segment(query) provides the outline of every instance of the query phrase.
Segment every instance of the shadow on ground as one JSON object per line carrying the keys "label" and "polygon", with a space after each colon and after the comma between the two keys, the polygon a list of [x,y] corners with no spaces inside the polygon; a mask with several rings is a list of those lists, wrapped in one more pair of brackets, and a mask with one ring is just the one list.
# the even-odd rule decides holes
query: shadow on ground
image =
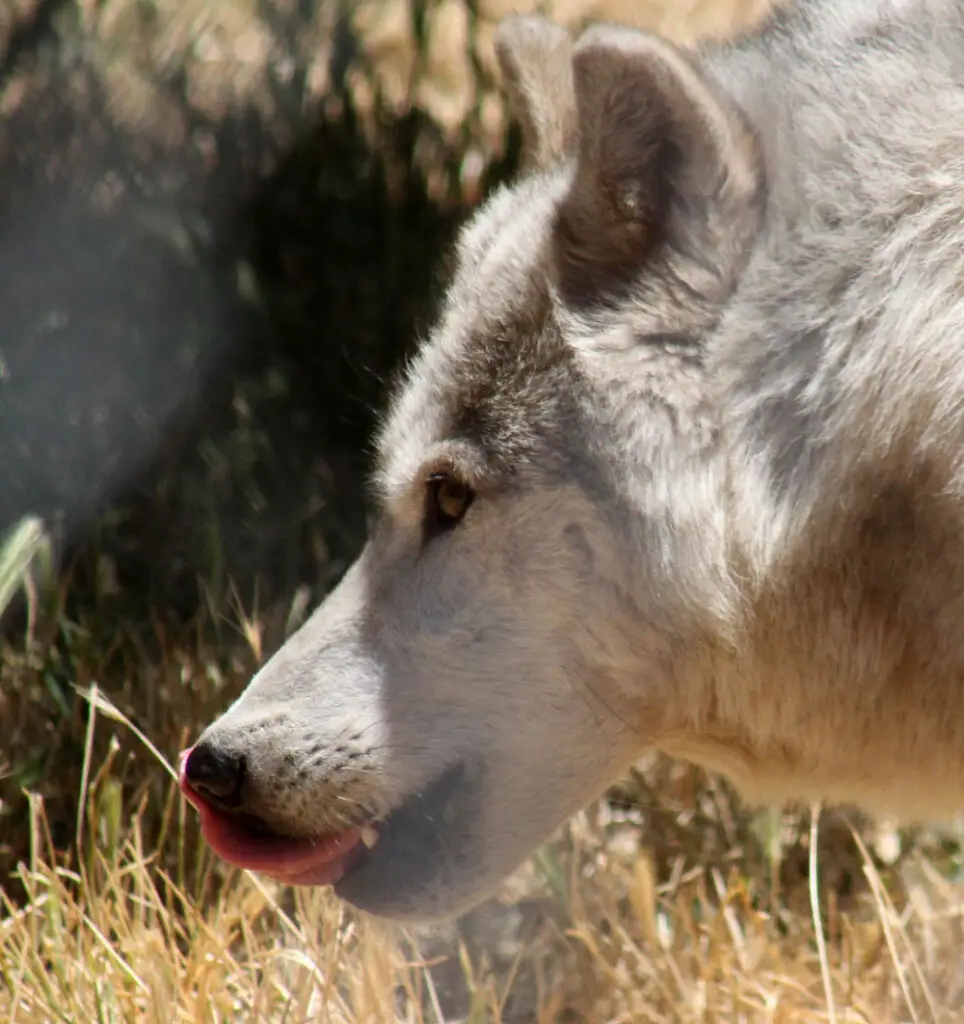
{"label": "shadow on ground", "polygon": [[[233,583],[243,603],[279,601],[305,583],[320,593],[364,537],[363,476],[374,413],[384,400],[385,381],[429,316],[440,263],[466,207],[458,188],[458,156],[419,110],[388,116],[375,103],[361,117],[344,82],[361,57],[357,42],[337,4],[258,5],[260,81],[231,81],[230,66],[213,86],[212,62],[193,59],[206,37],[198,31],[176,56],[138,55],[147,26],[132,21],[119,43],[116,23],[88,23],[75,3],[53,0],[26,10],[8,26],[0,66],[0,310],[0,457],[6,473],[0,500],[0,528],[28,512],[42,517],[55,532],[74,577],[70,599],[84,602],[122,592],[127,616],[142,608],[190,619],[203,596],[217,605]],[[324,82],[299,53],[298,38],[327,25]],[[428,192],[425,164],[443,169],[443,188]]]}

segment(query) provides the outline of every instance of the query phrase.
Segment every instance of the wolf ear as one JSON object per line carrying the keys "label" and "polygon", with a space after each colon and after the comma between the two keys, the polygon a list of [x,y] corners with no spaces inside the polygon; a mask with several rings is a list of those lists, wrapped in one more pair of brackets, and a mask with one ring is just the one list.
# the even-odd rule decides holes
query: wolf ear
{"label": "wolf ear", "polygon": [[574,306],[591,305],[639,280],[642,268],[657,259],[660,251],[718,268],[724,265],[760,187],[756,144],[740,113],[714,91],[684,52],[665,41],[642,31],[602,25],[586,30],[573,50],[573,85],[577,115],[578,157],[572,186],[557,215],[554,239],[555,270],[563,299]]}
{"label": "wolf ear", "polygon": [[573,44],[569,33],[560,26],[540,16],[508,15],[500,21],[495,34],[495,52],[510,102],[522,128],[525,163],[540,167],[548,166],[568,150],[574,138],[576,119],[572,58]]}

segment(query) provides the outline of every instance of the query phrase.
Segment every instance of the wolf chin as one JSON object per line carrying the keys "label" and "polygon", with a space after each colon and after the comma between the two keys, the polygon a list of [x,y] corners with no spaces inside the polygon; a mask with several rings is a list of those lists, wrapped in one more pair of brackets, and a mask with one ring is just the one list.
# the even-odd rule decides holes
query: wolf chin
{"label": "wolf chin", "polygon": [[183,759],[181,782],[216,850],[228,859],[296,884],[332,884],[348,902],[387,919],[420,920],[455,914],[481,900],[562,824],[654,748],[724,773],[750,801],[825,800],[909,820],[949,818],[964,806],[964,274],[964,5],[952,0],[803,0],[741,39],[684,51],[646,32],[597,23],[575,37],[542,18],[511,16],[498,29],[498,62],[525,141],[525,163],[516,182],[490,196],[459,236],[454,272],[434,329],[405,372],[379,434],[375,521],[365,548],[341,582]]}

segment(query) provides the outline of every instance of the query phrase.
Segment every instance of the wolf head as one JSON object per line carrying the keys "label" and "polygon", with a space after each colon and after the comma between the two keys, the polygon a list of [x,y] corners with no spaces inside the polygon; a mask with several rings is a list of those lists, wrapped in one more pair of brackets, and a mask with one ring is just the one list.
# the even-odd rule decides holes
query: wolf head
{"label": "wolf head", "polygon": [[724,483],[716,454],[715,418],[704,384],[702,342],[734,287],[758,225],[762,183],[753,136],[738,110],[704,78],[689,56],[646,33],[599,25],[577,40],[540,18],[511,17],[500,26],[496,51],[525,140],[525,169],[518,182],[492,196],[460,234],[454,275],[436,326],[405,374],[379,435],[376,521],[363,553],[323,604],[262,668],[236,703],[208,728],[183,761],[181,787],[201,812],[206,836],[224,858],[295,884],[333,883],[345,900],[383,917],[420,920],[455,913],[480,900],[574,812],[601,793],[684,711],[686,658],[727,619]]}

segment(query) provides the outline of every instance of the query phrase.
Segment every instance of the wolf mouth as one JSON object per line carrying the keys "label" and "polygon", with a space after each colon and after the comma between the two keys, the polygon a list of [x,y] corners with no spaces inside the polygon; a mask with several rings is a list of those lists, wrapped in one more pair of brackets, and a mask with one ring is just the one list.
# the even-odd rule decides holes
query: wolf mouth
{"label": "wolf mouth", "polygon": [[458,769],[447,769],[428,787],[404,801],[384,818],[338,832],[305,839],[289,837],[269,829],[260,820],[220,811],[190,785],[184,772],[189,750],[182,753],[178,777],[179,787],[186,800],[199,812],[203,837],[214,852],[232,866],[266,875],[283,884],[309,886],[335,885],[345,880],[359,868],[368,867],[393,851],[382,847],[409,846],[414,839],[426,855],[441,839],[436,835],[426,844],[424,832],[436,833],[446,815],[442,812],[437,819],[433,811],[443,812],[451,794],[454,776],[462,774]]}
{"label": "wolf mouth", "polygon": [[335,893],[357,908],[387,918],[407,919],[427,909],[424,901],[434,892],[459,876],[469,885],[484,861],[486,843],[492,844],[487,831],[483,795],[488,780],[484,763],[459,761],[445,769],[427,786],[411,795],[378,823],[378,842],[373,848],[360,850],[351,867],[335,884]]}

